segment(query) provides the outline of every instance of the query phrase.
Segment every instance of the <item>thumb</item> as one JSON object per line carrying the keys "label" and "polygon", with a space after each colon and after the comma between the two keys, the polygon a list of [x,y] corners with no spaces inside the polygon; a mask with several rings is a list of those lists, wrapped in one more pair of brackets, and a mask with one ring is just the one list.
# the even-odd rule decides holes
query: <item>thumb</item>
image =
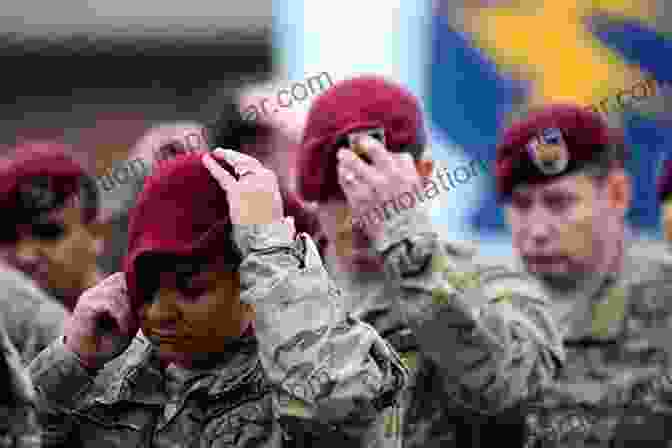
{"label": "thumb", "polygon": [[214,159],[210,153],[205,153],[202,157],[202,161],[205,167],[220,185],[223,189],[228,190],[237,183],[236,182],[235,178],[230,174],[216,161]]}

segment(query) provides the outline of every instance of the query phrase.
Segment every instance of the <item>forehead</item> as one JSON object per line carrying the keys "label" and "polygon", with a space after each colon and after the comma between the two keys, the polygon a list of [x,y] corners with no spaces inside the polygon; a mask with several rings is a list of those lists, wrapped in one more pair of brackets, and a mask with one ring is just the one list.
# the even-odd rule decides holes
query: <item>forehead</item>
{"label": "forehead", "polygon": [[131,151],[131,155],[142,157],[150,157],[154,151],[165,145],[177,141],[181,141],[188,145],[203,144],[206,136],[205,129],[203,125],[196,123],[178,123],[170,125],[160,125],[149,130],[144,134]]}
{"label": "forehead", "polygon": [[573,174],[564,176],[541,183],[533,184],[523,184],[516,186],[513,190],[513,195],[526,195],[524,196],[551,194],[563,193],[570,194],[589,194],[594,189],[594,184],[588,176],[584,174]]}
{"label": "forehead", "polygon": [[216,272],[224,271],[229,272],[235,269],[236,265],[229,257],[223,256],[219,256],[215,258],[198,256],[158,255],[151,257],[149,262],[153,264],[154,269],[160,272],[168,272],[183,276],[197,273]]}

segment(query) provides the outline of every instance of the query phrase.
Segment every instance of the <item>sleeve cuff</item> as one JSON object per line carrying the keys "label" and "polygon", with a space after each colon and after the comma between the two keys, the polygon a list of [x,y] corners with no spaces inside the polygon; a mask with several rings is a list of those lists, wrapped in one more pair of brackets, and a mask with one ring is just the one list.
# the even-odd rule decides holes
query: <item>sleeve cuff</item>
{"label": "sleeve cuff", "polygon": [[290,246],[294,240],[293,230],[291,226],[283,220],[267,224],[255,224],[233,225],[233,238],[244,258],[252,251],[257,251],[279,246],[282,247]]}
{"label": "sleeve cuff", "polygon": [[[33,380],[36,385],[48,399],[69,408],[73,408],[81,396],[93,383],[94,379],[93,372],[85,368],[81,363],[78,356],[66,347],[61,336],[34,361],[39,362],[37,372],[33,372]],[[44,366],[43,370],[38,368]]]}
{"label": "sleeve cuff", "polygon": [[405,240],[410,240],[415,236],[423,234],[435,234],[429,216],[421,210],[417,209],[413,209],[403,213],[397,214],[385,222],[379,237],[375,239],[374,244],[375,249],[380,253],[385,253],[393,246]]}

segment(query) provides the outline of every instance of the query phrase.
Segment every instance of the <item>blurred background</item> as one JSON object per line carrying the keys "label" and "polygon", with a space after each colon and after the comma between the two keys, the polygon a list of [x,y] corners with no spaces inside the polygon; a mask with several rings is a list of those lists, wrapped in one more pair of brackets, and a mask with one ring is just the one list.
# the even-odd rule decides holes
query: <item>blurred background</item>
{"label": "blurred background", "polygon": [[[629,220],[635,232],[650,238],[660,238],[660,219],[654,184],[661,163],[672,154],[672,8],[663,0],[433,0],[419,1],[381,0],[369,1],[343,0],[335,7],[316,2],[288,0],[275,2],[274,23],[280,70],[297,79],[307,71],[329,70],[335,80],[368,70],[387,75],[407,84],[423,101],[433,141],[432,154],[444,166],[458,166],[476,158],[492,163],[496,141],[503,128],[533,105],[551,101],[568,101],[597,106],[611,124],[623,128],[632,153],[627,168],[633,176],[634,196]],[[489,174],[437,197],[433,210],[434,218],[444,232],[453,237],[479,240],[484,253],[511,254],[503,215],[494,200],[494,181]],[[643,80],[651,80],[656,92],[636,101],[625,93]]]}
{"label": "blurred background", "polygon": [[[99,176],[127,157],[132,144],[149,128],[157,123],[183,120],[206,121],[213,119],[223,96],[250,83],[267,83],[277,89],[326,71],[333,82],[367,71],[386,75],[405,84],[422,99],[432,137],[432,155],[443,166],[457,166],[476,158],[492,162],[495,142],[503,127],[534,104],[555,100],[575,101],[587,105],[605,104],[605,114],[612,124],[624,127],[633,155],[628,167],[633,175],[636,194],[629,220],[636,229],[656,239],[659,235],[659,218],[654,181],[658,167],[672,149],[672,63],[672,9],[662,0],[507,0],[432,1],[428,0],[344,0],[334,3],[300,0],[248,0],[241,2],[194,0],[187,2],[72,0],[46,3],[33,0],[3,1],[0,25],[3,88],[0,104],[0,145],[5,146],[27,138],[53,138],[74,145],[79,156]],[[481,240],[485,253],[509,253],[502,213],[495,207],[492,178],[487,174],[436,198],[432,216],[448,236]],[[614,94],[630,88],[642,79],[655,79],[656,94],[627,107],[617,106]],[[300,127],[301,117],[310,105],[310,99],[292,105],[293,125]],[[103,207],[114,207],[114,192],[103,193]]]}
{"label": "blurred background", "polygon": [[[187,2],[68,0],[51,3],[22,0],[3,2],[0,17],[0,51],[3,86],[0,103],[0,144],[6,145],[25,139],[57,139],[73,145],[82,161],[99,176],[126,157],[132,145],[150,127],[156,123],[185,120],[209,120],[218,112],[218,99],[229,90],[249,81],[268,79],[272,73],[271,0],[248,0],[230,8],[225,1],[195,0]],[[104,209],[115,208],[116,191],[102,192]]]}

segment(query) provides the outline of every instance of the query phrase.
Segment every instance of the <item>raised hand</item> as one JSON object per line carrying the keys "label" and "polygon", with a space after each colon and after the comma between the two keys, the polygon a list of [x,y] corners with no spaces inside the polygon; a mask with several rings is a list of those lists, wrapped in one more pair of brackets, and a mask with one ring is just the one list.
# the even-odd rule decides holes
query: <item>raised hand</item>
{"label": "raised hand", "polygon": [[[356,143],[358,156],[351,149],[342,148],[337,152],[338,164],[337,170],[339,183],[351,208],[355,221],[359,221],[364,232],[372,239],[378,237],[383,228],[383,220],[367,220],[365,224],[362,218],[378,207],[385,207],[391,202],[397,209],[401,208],[397,204],[404,199],[403,195],[413,195],[422,184],[412,156],[408,153],[394,154],[389,152],[381,143],[370,136],[365,136]],[[362,153],[373,162],[369,165],[361,158]]]}
{"label": "raised hand", "polygon": [[128,297],[124,273],[115,273],[102,281],[92,288],[85,291],[79,299],[65,330],[65,345],[79,357],[83,365],[88,368],[99,368],[123,352],[129,345],[139,328],[138,316],[133,311]]}
{"label": "raised hand", "polygon": [[[203,163],[220,185],[226,191],[230,209],[230,216],[233,224],[267,224],[281,220],[284,216],[282,199],[276,176],[274,172],[266,168],[258,161],[252,157],[235,151],[218,148],[212,153],[204,154]],[[215,159],[221,160],[232,167],[238,178],[237,179],[218,163]]]}

